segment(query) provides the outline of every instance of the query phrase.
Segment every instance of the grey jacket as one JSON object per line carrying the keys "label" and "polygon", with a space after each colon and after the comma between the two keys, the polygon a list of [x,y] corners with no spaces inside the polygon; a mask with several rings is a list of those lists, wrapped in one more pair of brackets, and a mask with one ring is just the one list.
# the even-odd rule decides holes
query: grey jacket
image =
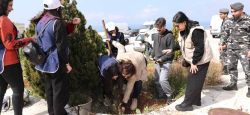
{"label": "grey jacket", "polygon": [[161,62],[172,62],[174,58],[174,53],[172,52],[168,54],[163,54],[162,51],[168,49],[172,49],[173,52],[174,50],[173,51],[174,43],[174,37],[171,31],[165,30],[167,31],[162,34],[162,35],[158,33],[152,35],[152,37],[154,40],[153,51],[151,56],[155,59],[157,60],[160,59],[163,61]]}

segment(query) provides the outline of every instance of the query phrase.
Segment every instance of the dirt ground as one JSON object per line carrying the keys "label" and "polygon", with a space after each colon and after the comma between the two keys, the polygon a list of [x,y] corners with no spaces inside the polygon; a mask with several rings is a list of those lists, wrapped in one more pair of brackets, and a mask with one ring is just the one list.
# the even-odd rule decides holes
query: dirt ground
{"label": "dirt ground", "polygon": [[126,114],[147,113],[151,111],[156,110],[165,106],[166,106],[166,99],[156,99],[152,98],[152,94],[148,93],[150,92],[145,92],[145,91],[141,93],[140,97],[139,97],[137,110],[132,111],[130,110],[126,110],[125,113]]}

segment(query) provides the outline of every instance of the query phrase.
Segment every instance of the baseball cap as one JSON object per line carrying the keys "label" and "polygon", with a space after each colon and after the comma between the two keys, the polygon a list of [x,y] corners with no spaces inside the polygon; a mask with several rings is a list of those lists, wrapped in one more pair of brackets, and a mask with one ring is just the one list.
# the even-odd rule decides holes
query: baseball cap
{"label": "baseball cap", "polygon": [[44,8],[44,9],[49,10],[56,9],[60,7],[64,7],[63,6],[60,1],[61,0],[43,0]]}

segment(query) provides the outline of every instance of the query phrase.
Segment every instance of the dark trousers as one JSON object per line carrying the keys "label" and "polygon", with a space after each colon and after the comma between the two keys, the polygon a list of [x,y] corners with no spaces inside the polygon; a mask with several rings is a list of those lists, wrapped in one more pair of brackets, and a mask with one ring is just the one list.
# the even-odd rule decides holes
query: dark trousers
{"label": "dark trousers", "polygon": [[[124,82],[127,83],[127,81],[121,76],[119,76],[116,80],[112,80],[112,77],[102,77],[104,91],[104,95],[105,95],[110,98],[112,99],[114,98],[113,93],[113,88],[116,84],[118,88],[118,90],[119,95],[122,94],[122,89]],[[138,98],[140,94],[142,87],[142,81],[140,80],[135,82],[132,94],[132,98]]]}
{"label": "dark trousers", "polygon": [[0,113],[1,115],[2,104],[5,93],[7,89],[8,83],[13,91],[12,100],[12,102],[14,111],[14,115],[22,115],[23,104],[23,100],[24,84],[23,80],[22,71],[20,63],[16,64],[10,65],[4,67],[4,71],[0,76]]}
{"label": "dark trousers", "polygon": [[201,100],[201,93],[203,86],[206,76],[209,65],[209,63],[206,63],[204,64],[196,66],[198,67],[198,72],[195,74],[193,74],[189,72],[187,80],[187,84],[185,93],[185,97],[183,103],[186,103],[188,105],[192,105],[200,102]]}
{"label": "dark trousers", "polygon": [[64,108],[67,103],[68,103],[69,97],[69,82],[68,77],[66,72],[61,69],[60,69],[55,73],[43,73],[44,77],[42,78],[44,82],[46,96],[48,108],[48,111],[49,115],[67,115],[67,113],[65,109]]}
{"label": "dark trousers", "polygon": [[113,76],[107,76],[105,77],[101,76],[103,83],[103,89],[104,93],[103,91],[104,95],[105,95],[109,98],[112,99],[114,98],[113,93],[114,86],[117,86],[118,89],[115,91],[119,91],[115,93],[120,93],[116,96],[120,96],[122,93],[123,81],[123,77],[119,75],[117,79],[115,80],[112,79]]}
{"label": "dark trousers", "polygon": [[141,92],[142,86],[142,81],[140,80],[138,81],[136,81],[134,85],[132,96],[132,98],[134,98],[138,99],[139,96]]}

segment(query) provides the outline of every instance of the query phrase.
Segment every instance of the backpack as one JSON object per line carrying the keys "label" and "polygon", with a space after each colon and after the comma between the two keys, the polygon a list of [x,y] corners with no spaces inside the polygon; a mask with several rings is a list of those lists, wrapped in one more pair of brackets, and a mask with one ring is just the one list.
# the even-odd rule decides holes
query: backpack
{"label": "backpack", "polygon": [[[23,48],[23,51],[25,56],[32,64],[37,65],[44,63],[47,57],[46,51],[45,53],[42,48],[39,46],[37,42],[32,41],[29,43]],[[41,35],[42,35],[47,27],[51,21],[50,19],[42,29],[40,33],[35,37],[37,37],[36,40],[40,40]]]}

